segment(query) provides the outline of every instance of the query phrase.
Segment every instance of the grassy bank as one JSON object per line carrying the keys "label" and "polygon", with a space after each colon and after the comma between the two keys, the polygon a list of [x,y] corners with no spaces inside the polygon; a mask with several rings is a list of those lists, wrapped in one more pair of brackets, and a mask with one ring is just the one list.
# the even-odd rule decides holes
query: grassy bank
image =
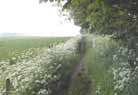
{"label": "grassy bank", "polygon": [[[87,71],[90,77],[93,84],[92,85],[93,94],[91,95],[114,95],[114,93],[118,92],[115,89],[116,84],[115,81],[116,81],[114,77],[115,77],[113,70],[113,68],[117,70],[117,68],[121,67],[121,62],[126,62],[127,60],[127,55],[123,55],[119,53],[123,52],[120,49],[122,46],[117,42],[111,39],[111,38],[107,36],[101,37],[103,36],[88,36],[87,39],[87,44],[85,60],[85,68]],[[117,75],[118,77],[119,73],[119,71]],[[118,58],[119,56],[119,59],[114,59],[117,58]],[[119,50],[121,51],[119,52],[118,52]]]}

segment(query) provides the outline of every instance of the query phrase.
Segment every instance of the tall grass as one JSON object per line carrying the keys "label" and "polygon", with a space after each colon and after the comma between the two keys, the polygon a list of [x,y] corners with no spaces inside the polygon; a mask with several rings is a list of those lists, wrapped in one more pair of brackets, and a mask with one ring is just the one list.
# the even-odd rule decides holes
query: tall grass
{"label": "tall grass", "polygon": [[115,53],[119,45],[119,44],[114,41],[110,39],[111,38],[107,36],[103,37],[101,36],[97,36],[93,35],[95,36],[88,36],[87,39],[87,47],[85,59],[85,69],[86,69],[88,73],[91,78],[93,85],[92,83],[93,94],[91,95],[114,95],[114,78],[112,70],[113,64],[113,56]]}

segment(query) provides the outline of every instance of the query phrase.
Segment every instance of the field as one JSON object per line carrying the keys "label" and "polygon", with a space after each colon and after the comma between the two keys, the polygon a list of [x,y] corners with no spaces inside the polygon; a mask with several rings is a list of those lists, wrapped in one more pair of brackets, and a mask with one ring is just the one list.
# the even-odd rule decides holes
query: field
{"label": "field", "polygon": [[33,49],[35,51],[36,48],[44,48],[48,47],[53,44],[60,44],[58,43],[63,42],[67,40],[69,38],[59,37],[52,38],[48,37],[1,37],[0,40],[0,60],[5,60],[10,58],[15,55],[16,55],[16,56],[21,54],[22,52],[27,50],[29,49]]}

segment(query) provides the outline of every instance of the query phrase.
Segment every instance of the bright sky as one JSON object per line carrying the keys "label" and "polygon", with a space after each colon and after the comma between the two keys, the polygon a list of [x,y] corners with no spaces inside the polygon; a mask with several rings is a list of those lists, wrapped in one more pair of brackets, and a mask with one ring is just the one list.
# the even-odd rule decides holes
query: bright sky
{"label": "bright sky", "polygon": [[0,34],[3,33],[18,33],[36,36],[74,36],[80,33],[78,32],[80,29],[80,28],[74,25],[73,22],[64,22],[64,17],[59,17],[58,14],[59,14],[57,8],[50,5],[49,3],[45,4],[46,3],[39,4],[39,0],[0,0]]}

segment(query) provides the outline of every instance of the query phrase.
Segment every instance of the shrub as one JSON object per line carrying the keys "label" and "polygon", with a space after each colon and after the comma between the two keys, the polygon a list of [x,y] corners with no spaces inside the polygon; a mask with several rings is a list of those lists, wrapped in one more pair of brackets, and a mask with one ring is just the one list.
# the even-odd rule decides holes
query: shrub
{"label": "shrub", "polygon": [[[0,69],[0,80],[3,82],[8,78],[9,78],[11,82],[13,87],[11,92],[14,92],[14,95],[56,95],[60,95],[62,94],[58,92],[60,92],[64,93],[66,90],[67,83],[68,83],[70,75],[75,64],[78,63],[78,54],[74,51],[76,51],[78,38],[75,38],[68,41],[64,44],[65,43],[56,46],[50,49],[41,49],[39,55],[33,58],[28,57],[26,58],[31,58],[24,61],[24,60],[21,62],[16,63],[18,64],[9,65],[8,64],[1,65]],[[0,94],[6,93],[5,92],[5,88],[4,83],[3,83],[1,84],[0,85]],[[2,71],[1,69],[2,67],[3,69]],[[65,89],[61,89],[64,88],[66,88]]]}

